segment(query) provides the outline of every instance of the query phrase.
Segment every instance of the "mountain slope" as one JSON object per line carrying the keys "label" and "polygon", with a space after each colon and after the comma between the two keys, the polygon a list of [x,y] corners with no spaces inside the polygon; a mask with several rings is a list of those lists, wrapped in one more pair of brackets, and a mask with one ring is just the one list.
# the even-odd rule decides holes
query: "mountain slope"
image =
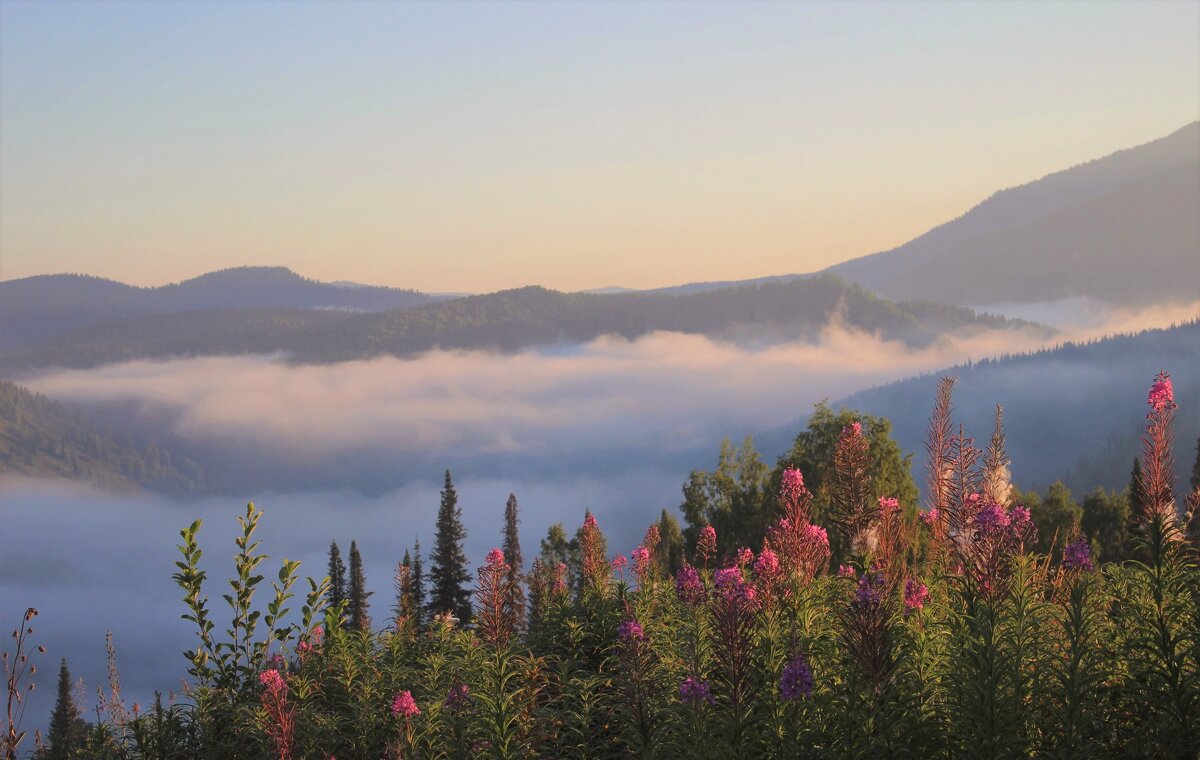
{"label": "mountain slope", "polygon": [[0,473],[45,478],[59,478],[90,481],[105,487],[126,490],[148,489],[176,493],[200,493],[204,487],[204,475],[190,460],[173,459],[170,453],[152,443],[117,433],[87,416],[8,381],[0,380]]}
{"label": "mountain slope", "polygon": [[827,270],[895,299],[917,298],[978,305],[1006,302],[1032,302],[1083,294],[1121,305],[1140,305],[1167,300],[1193,300],[1200,295],[1200,173],[1200,121],[1156,141],[1061,171],[1028,184],[996,193],[964,215],[894,249],[845,262]]}
{"label": "mountain slope", "polygon": [[716,338],[758,342],[813,339],[836,316],[843,324],[914,345],[925,345],[947,331],[967,327],[1006,328],[1026,324],[978,314],[968,309],[924,302],[893,303],[828,274],[815,277],[684,295],[641,293],[605,295],[569,294],[533,287],[450,300],[416,308],[373,314],[345,314],[325,312],[216,312],[134,319],[82,330],[34,345],[0,353],[0,367],[9,374],[53,366],[80,368],[129,359],[208,354],[286,353],[301,363],[322,363],[361,359],[382,355],[408,355],[435,348],[513,351],[532,346],[585,342],[610,333],[631,339],[658,330],[700,334]]}
{"label": "mountain slope", "polygon": [[381,311],[416,306],[439,300],[416,291],[382,287],[347,287],[310,280],[282,267],[241,267],[211,273],[181,282],[152,288],[140,288],[96,277],[80,275],[47,275],[0,282],[0,349],[11,348],[75,330],[142,315],[215,310],[312,309],[355,311]]}
{"label": "mountain slope", "polygon": [[[1078,494],[1097,485],[1119,489],[1127,484],[1131,462],[1138,452],[1147,390],[1159,369],[1171,371],[1180,408],[1176,418],[1176,459],[1181,478],[1192,463],[1200,425],[1200,320],[1179,326],[1108,338],[1084,344],[1071,343],[1034,353],[989,360],[900,381],[851,395],[835,404],[891,419],[901,449],[915,453],[913,468],[919,480],[924,476],[924,435],[934,398],[936,376],[953,375],[959,378],[954,394],[955,418],[982,448],[990,435],[995,403],[1003,406],[1014,481],[1023,488],[1042,487],[1061,478]],[[764,450],[774,455],[785,447],[796,424],[762,436]]]}

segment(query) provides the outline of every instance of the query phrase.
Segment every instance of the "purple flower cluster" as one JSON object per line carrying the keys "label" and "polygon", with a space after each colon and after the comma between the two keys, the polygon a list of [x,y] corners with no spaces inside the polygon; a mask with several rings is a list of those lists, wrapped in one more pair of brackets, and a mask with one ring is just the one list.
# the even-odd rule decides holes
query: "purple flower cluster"
{"label": "purple flower cluster", "polygon": [[624,641],[639,641],[645,638],[644,630],[638,621],[634,620],[630,620],[619,625],[617,629],[617,633],[619,638]]}
{"label": "purple flower cluster", "polygon": [[975,528],[980,535],[987,535],[999,532],[1009,527],[1010,523],[1010,517],[1007,511],[1000,505],[996,503],[989,503],[980,510],[975,519]]}
{"label": "purple flower cluster", "polygon": [[1091,573],[1095,569],[1090,553],[1090,547],[1085,538],[1079,538],[1066,545],[1063,551],[1062,567],[1067,570],[1080,570]]}
{"label": "purple flower cluster", "polygon": [[803,653],[798,655],[785,665],[780,681],[780,689],[781,697],[785,700],[793,700],[798,698],[811,696],[813,685],[813,674]]}
{"label": "purple flower cluster", "polygon": [[705,681],[690,676],[684,680],[680,686],[679,691],[681,701],[686,704],[699,704],[706,701],[710,705],[715,704],[709,683]]}
{"label": "purple flower cluster", "polygon": [[698,571],[690,565],[685,565],[678,573],[676,577],[676,592],[678,597],[684,604],[694,607],[704,603],[706,599],[707,594]]}
{"label": "purple flower cluster", "polygon": [[882,573],[864,573],[860,579],[853,603],[860,606],[877,605],[882,601],[884,578]]}
{"label": "purple flower cluster", "polygon": [[754,586],[746,583],[743,577],[741,568],[735,565],[716,571],[713,582],[719,594],[728,600],[732,600],[742,603],[754,603],[757,596],[757,591]]}
{"label": "purple flower cluster", "polygon": [[444,704],[446,708],[456,713],[462,712],[470,708],[473,702],[470,693],[469,687],[464,683],[458,681],[449,690]]}

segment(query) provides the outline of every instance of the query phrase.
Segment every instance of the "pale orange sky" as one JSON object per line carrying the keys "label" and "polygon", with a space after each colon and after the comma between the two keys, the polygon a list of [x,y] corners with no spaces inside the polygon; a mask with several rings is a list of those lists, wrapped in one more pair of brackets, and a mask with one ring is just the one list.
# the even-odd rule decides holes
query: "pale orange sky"
{"label": "pale orange sky", "polygon": [[1200,5],[1192,3],[823,4],[353,4],[5,4],[0,13],[0,279],[73,270],[139,284],[159,284],[246,263],[286,265],[307,276],[442,291],[486,291],[534,283],[569,290],[615,285],[634,287],[812,271],[849,258],[890,248],[962,213],[999,189],[1160,137],[1200,117]]}

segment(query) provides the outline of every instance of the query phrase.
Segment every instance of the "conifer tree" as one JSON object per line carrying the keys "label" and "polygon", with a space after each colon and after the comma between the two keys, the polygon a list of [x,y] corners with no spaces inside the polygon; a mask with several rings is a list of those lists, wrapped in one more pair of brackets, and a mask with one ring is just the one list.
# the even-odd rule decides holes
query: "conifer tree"
{"label": "conifer tree", "polygon": [[1146,559],[1135,547],[1135,538],[1142,533],[1142,524],[1146,515],[1145,493],[1142,483],[1143,477],[1140,459],[1134,458],[1127,490],[1129,509],[1126,531],[1126,545],[1122,559]]}
{"label": "conifer tree", "polygon": [[684,556],[684,539],[679,523],[667,510],[663,509],[658,523],[660,538],[660,542],[656,550],[655,561],[659,568],[673,576],[682,568]]}
{"label": "conifer tree", "polygon": [[396,579],[396,597],[393,609],[393,614],[398,626],[401,619],[413,619],[413,606],[414,596],[412,586],[412,561],[410,552],[406,550],[397,572]]}
{"label": "conifer tree", "polygon": [[523,582],[523,561],[518,529],[519,517],[519,509],[516,495],[510,493],[505,510],[505,525],[503,535],[503,552],[505,560],[509,567],[507,584],[510,591],[505,603],[505,612],[515,632],[519,633],[524,629],[526,600]]}
{"label": "conifer tree", "polygon": [[71,678],[66,660],[62,659],[61,663],[57,691],[57,698],[50,722],[48,736],[48,750],[44,756],[49,760],[64,760],[79,757],[84,748],[86,725],[82,718],[81,711],[73,698]]}
{"label": "conifer tree", "polygon": [[356,542],[352,541],[350,551],[350,570],[348,596],[348,623],[351,630],[360,631],[369,630],[371,622],[368,613],[370,592],[366,591],[365,577],[362,564],[362,560],[357,548]]}
{"label": "conifer tree", "polygon": [[425,596],[423,566],[420,542],[418,538],[414,544],[411,569],[412,579],[413,612],[416,627],[420,629],[424,620],[424,613],[426,602]]}
{"label": "conifer tree", "polygon": [[437,521],[435,543],[430,574],[431,586],[430,613],[435,614],[449,612],[458,617],[461,623],[466,624],[471,620],[471,595],[468,585],[471,579],[463,546],[466,533],[462,523],[461,511],[457,504],[457,495],[452,482],[450,471],[446,470]]}
{"label": "conifer tree", "polygon": [[347,600],[346,575],[346,568],[341,556],[340,550],[335,541],[331,541],[329,552],[328,571],[330,582],[328,594],[329,606],[334,607]]}

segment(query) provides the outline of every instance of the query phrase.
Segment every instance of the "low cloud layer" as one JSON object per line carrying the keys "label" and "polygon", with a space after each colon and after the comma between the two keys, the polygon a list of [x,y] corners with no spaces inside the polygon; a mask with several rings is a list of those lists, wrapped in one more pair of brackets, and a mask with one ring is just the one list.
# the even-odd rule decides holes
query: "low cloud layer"
{"label": "low cloud layer", "polygon": [[700,336],[660,332],[632,341],[608,336],[584,345],[506,355],[486,352],[434,351],[412,359],[387,358],[330,365],[294,366],[271,357],[210,357],[165,361],[139,361],[87,370],[57,372],[28,381],[31,387],[54,398],[73,401],[133,403],[176,411],[173,433],[192,440],[249,444],[311,462],[339,452],[385,447],[398,455],[437,452],[460,456],[600,449],[650,443],[669,449],[691,445],[726,434],[773,427],[806,414],[813,402],[968,359],[1039,347],[1044,341],[1031,331],[982,331],[952,336],[920,350],[831,324],[815,344],[790,343],[750,349]]}

